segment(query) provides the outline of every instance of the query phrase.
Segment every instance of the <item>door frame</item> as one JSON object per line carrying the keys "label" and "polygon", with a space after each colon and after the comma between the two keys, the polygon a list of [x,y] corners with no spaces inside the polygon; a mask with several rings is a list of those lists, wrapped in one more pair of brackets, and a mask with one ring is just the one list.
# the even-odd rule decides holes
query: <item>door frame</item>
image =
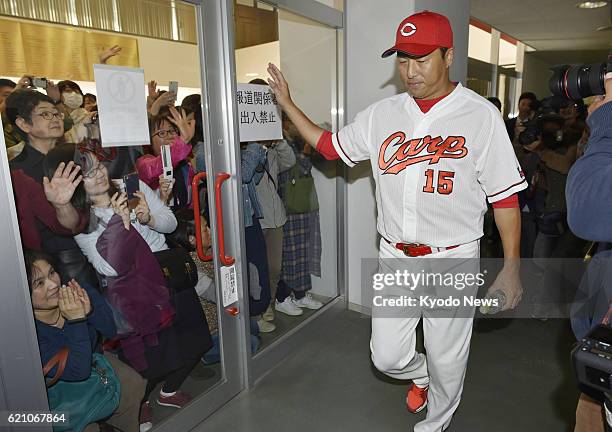
{"label": "door frame", "polygon": [[[235,97],[236,90],[234,44],[233,0],[184,0],[196,6],[201,70],[205,135],[208,139],[206,151],[206,162],[209,173],[227,172],[231,176],[222,189],[224,209],[225,242],[228,246],[227,253],[235,257],[238,288],[246,279],[244,229],[240,174],[240,152]],[[6,146],[0,145],[0,200],[9,204],[0,206],[0,218],[6,222],[0,226],[0,241],[3,245],[0,263],[2,278],[2,300],[0,304],[0,392],[0,411],[15,410],[48,411],[48,404],[26,274],[8,162]],[[310,324],[323,315],[348,309],[346,279],[342,270],[346,268],[346,191],[345,172],[341,167],[336,182],[338,209],[336,214],[337,238],[338,297],[268,347],[262,354],[252,358],[250,352],[248,299],[239,288],[238,315],[232,316],[220,308],[220,337],[223,362],[223,379],[189,406],[155,427],[155,431],[191,430],[239,393],[254,386],[256,382],[291,354],[305,341],[316,336]],[[345,76],[343,13],[313,0],[264,0],[268,4],[298,14],[336,29],[337,33],[337,79],[333,96],[336,102],[336,113],[332,126],[337,130],[344,124],[343,109],[345,102],[344,88]],[[21,427],[7,430],[51,431],[51,426],[39,426],[34,429]],[[218,244],[216,219],[212,216],[211,225],[214,244]],[[214,258],[218,283],[220,263],[219,253],[215,247]],[[214,174],[207,178],[208,191],[214,190]],[[214,194],[209,194],[209,202],[213,210],[217,204]]]}

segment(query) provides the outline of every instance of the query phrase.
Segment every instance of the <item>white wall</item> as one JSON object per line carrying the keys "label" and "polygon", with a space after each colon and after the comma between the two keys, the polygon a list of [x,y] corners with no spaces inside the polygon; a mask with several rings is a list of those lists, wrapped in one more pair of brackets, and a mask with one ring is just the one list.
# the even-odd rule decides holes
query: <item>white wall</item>
{"label": "white wall", "polygon": [[[353,120],[356,114],[376,101],[403,91],[403,87],[395,70],[395,61],[393,57],[385,59],[381,59],[382,52],[393,45],[397,27],[402,19],[417,11],[426,9],[442,13],[449,17],[453,26],[455,47],[455,63],[451,70],[451,79],[465,82],[467,71],[467,56],[469,13],[469,0],[432,0],[428,1],[416,0],[380,0],[376,1],[346,0],[346,97],[345,116],[347,123]],[[369,163],[364,162],[348,171],[348,219],[348,243],[347,247],[348,259],[347,277],[349,286],[349,301],[354,309],[363,306],[361,300],[361,259],[366,258],[376,258],[378,254],[378,235],[376,229],[376,214],[373,182]]]}
{"label": "white wall", "polygon": [[267,66],[269,62],[276,64],[280,64],[280,45],[278,41],[257,45],[235,50],[236,72],[236,79],[238,83],[247,83],[252,80],[258,78],[266,80],[269,75],[267,71]]}
{"label": "white wall", "polygon": [[550,70],[551,64],[538,58],[534,52],[526,52],[524,56],[524,60],[522,82],[522,92],[530,91],[535,93],[538,98],[541,99],[546,96],[550,95],[548,83],[552,73]]}

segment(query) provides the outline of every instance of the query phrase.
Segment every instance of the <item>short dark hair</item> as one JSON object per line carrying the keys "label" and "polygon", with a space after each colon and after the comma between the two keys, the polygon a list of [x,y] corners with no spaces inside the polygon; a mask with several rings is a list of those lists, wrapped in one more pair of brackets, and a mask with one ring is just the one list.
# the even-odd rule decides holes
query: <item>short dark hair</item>
{"label": "short dark hair", "polygon": [[19,89],[12,92],[7,98],[5,103],[6,107],[6,115],[11,123],[20,133],[25,140],[28,135],[16,125],[16,119],[20,117],[30,124],[32,124],[32,113],[39,104],[43,102],[48,102],[55,106],[56,104],[49,96],[35,90],[27,89]]}
{"label": "short dark hair", "polygon": [[69,80],[63,80],[59,82],[58,83],[57,85],[61,94],[66,88],[70,88],[76,91],[82,95],[83,95],[83,93],[80,87],[76,82]]}
{"label": "short dark hair", "polygon": [[201,100],[201,96],[198,94],[191,94],[184,98],[181,104],[181,108],[185,109],[188,113],[190,112],[194,114],[195,122],[195,132],[194,136],[191,141],[194,145],[198,142],[204,141],[203,132],[204,134]]}
{"label": "short dark hair", "polygon": [[519,103],[524,99],[529,99],[530,101],[530,108],[534,111],[538,109],[539,102],[536,95],[532,92],[525,92],[520,95],[519,99]]}
{"label": "short dark hair", "polygon": [[13,81],[9,79],[4,78],[0,78],[0,88],[7,87],[9,87],[13,89],[16,87],[16,83]]}
{"label": "short dark hair", "polygon": [[186,209],[181,209],[175,212],[175,216],[177,220],[177,228],[170,234],[166,235],[167,241],[174,247],[181,247],[189,251],[194,251],[195,249],[189,241],[189,236],[195,236],[195,224],[193,210],[185,208]]}
{"label": "short dark hair", "polygon": [[198,106],[201,106],[201,98],[200,94],[190,94],[183,99],[181,103],[181,107],[190,109],[193,112],[195,112]]}
{"label": "short dark hair", "polygon": [[[420,58],[425,56],[431,54],[431,53],[420,56],[409,55],[409,54],[399,51],[396,52],[398,58],[412,58],[412,59],[416,58]],[[438,50],[441,54],[442,58],[444,58],[449,48],[445,47],[440,47],[435,50]]]}
{"label": "short dark hair", "polygon": [[90,98],[97,102],[97,98],[94,94],[88,93],[84,94],[83,97],[84,99],[89,98]]}
{"label": "short dark hair", "polygon": [[[47,153],[43,162],[43,171],[48,178],[51,178],[53,174],[61,162],[68,163],[72,161],[83,168],[80,160],[80,155],[88,152],[92,157],[96,157],[91,150],[88,150],[84,147],[80,146],[78,147],[71,143],[67,143],[57,145]],[[75,190],[71,200],[72,205],[77,209],[88,215],[90,219],[89,226],[86,228],[85,233],[91,232],[98,225],[98,220],[91,210],[91,203],[88,198],[82,181]],[[109,174],[109,194],[110,196],[119,191],[111,180]]]}
{"label": "short dark hair", "polygon": [[26,268],[26,272],[30,294],[32,293],[32,283],[34,279],[34,264],[36,261],[43,260],[48,262],[52,266],[54,266],[54,261],[52,257],[48,254],[44,252],[40,251],[24,249],[24,259]]}
{"label": "short dark hair", "polygon": [[250,81],[249,80],[249,84],[265,85],[269,85],[269,83],[264,80],[260,78],[256,78]]}
{"label": "short dark hair", "polygon": [[149,122],[149,132],[151,136],[155,130],[155,129],[159,128],[164,121],[171,122],[167,119],[172,117],[170,111],[169,106],[162,106],[158,111],[157,115],[150,115],[148,118]]}
{"label": "short dark hair", "polygon": [[488,97],[487,100],[489,101],[494,105],[501,111],[502,107],[502,105],[500,99],[496,97]]}

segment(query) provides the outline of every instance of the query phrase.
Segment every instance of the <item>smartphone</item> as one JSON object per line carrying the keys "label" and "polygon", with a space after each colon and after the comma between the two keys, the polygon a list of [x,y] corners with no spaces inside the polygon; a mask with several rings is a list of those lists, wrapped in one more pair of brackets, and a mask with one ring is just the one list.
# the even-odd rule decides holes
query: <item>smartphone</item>
{"label": "smartphone", "polygon": [[47,88],[47,79],[42,77],[32,77],[30,80],[33,87],[35,87],[45,89]]}
{"label": "smartphone", "polygon": [[128,201],[128,205],[130,209],[134,209],[138,204],[138,198],[135,194],[135,192],[139,191],[139,180],[138,173],[134,172],[123,177],[123,181],[125,185],[125,190],[127,195]]}
{"label": "smartphone", "polygon": [[171,158],[170,145],[161,145],[161,153],[163,168],[163,174],[165,178],[171,180],[173,177],[173,169],[172,162]]}
{"label": "smartphone", "polygon": [[169,84],[169,92],[173,92],[176,96],[178,93],[178,81],[170,81]]}

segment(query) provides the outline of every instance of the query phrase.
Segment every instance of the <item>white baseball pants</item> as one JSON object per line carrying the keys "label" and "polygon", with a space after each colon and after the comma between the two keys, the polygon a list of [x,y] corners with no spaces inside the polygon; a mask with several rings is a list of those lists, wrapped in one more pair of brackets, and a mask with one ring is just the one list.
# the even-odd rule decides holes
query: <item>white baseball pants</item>
{"label": "white baseball pants", "polygon": [[[460,402],[467,365],[473,322],[473,318],[466,316],[465,309],[455,317],[452,308],[442,312],[443,318],[433,316],[431,308],[407,308],[401,318],[372,318],[372,331],[370,344],[372,360],[376,368],[392,378],[411,380],[418,386],[429,385],[426,419],[415,425],[414,432],[442,432],[449,426],[452,417]],[[476,273],[478,272],[479,242],[475,241],[456,248],[418,258],[422,263],[423,259],[455,258],[458,263],[465,259],[466,266]],[[388,244],[385,240],[381,240],[379,256],[387,262],[389,258],[401,258],[403,262],[413,259],[405,256],[401,251]],[[421,317],[423,321],[424,339],[427,355],[415,351],[416,337],[415,329]]]}

